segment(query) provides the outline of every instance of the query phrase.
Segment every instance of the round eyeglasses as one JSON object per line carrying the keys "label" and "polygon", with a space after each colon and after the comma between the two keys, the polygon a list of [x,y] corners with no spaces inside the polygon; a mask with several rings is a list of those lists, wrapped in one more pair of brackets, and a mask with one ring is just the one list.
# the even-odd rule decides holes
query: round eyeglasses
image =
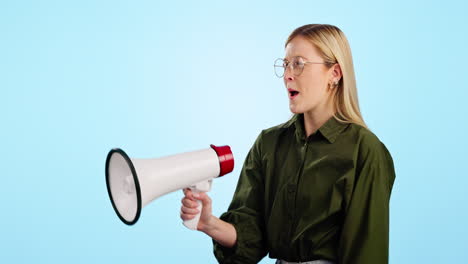
{"label": "round eyeglasses", "polygon": [[329,64],[325,62],[313,62],[307,61],[303,58],[299,56],[292,58],[291,62],[285,59],[280,58],[276,59],[274,63],[274,67],[275,73],[278,78],[282,78],[287,68],[290,67],[292,71],[295,76],[299,76],[303,71],[305,65],[308,64]]}

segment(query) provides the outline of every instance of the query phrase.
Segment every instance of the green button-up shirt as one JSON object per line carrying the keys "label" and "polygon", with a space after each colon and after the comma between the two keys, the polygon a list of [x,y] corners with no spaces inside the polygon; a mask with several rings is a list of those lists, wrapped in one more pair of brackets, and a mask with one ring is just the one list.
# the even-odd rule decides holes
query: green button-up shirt
{"label": "green button-up shirt", "polygon": [[340,264],[388,264],[389,232],[389,200],[395,176],[394,167],[391,155],[383,143],[370,130],[355,124],[344,124],[332,117],[314,133],[306,138],[303,118],[303,114],[296,114],[288,122],[262,131],[248,153],[242,168],[235,194],[227,212],[221,215],[221,219],[234,225],[237,233],[237,242],[233,248],[225,248],[213,240],[215,256],[220,263],[257,263],[269,253],[269,257],[295,262],[322,259],[330,260]]}

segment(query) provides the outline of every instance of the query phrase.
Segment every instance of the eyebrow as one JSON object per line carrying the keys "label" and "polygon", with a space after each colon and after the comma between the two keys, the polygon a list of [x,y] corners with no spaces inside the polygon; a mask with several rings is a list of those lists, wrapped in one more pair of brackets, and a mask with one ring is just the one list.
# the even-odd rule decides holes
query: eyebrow
{"label": "eyebrow", "polygon": [[[310,60],[306,57],[301,55],[294,55],[296,56],[292,56],[289,58],[299,57],[303,58],[307,60]],[[286,57],[282,58],[285,60],[290,60]]]}

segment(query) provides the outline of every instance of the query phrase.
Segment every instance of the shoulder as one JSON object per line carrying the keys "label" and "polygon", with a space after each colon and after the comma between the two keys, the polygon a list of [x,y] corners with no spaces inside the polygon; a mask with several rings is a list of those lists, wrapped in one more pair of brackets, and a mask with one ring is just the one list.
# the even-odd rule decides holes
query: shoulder
{"label": "shoulder", "polygon": [[393,159],[386,145],[380,140],[378,136],[368,129],[359,125],[355,124],[350,124],[349,128],[355,135],[357,145],[355,151],[356,151],[357,165],[362,168],[363,166],[380,167],[386,168],[388,170],[393,171],[394,169]]}
{"label": "shoulder", "polygon": [[269,141],[271,142],[275,139],[276,139],[290,129],[290,127],[294,125],[295,117],[293,117],[287,121],[277,125],[263,129],[260,133],[259,137],[263,140]]}
{"label": "shoulder", "polygon": [[259,133],[252,147],[253,151],[262,156],[273,151],[273,147],[275,146],[275,142],[278,142],[282,136],[292,130],[290,129],[294,122],[293,117],[287,121],[277,125],[263,129]]}
{"label": "shoulder", "polygon": [[390,153],[384,143],[379,139],[380,138],[369,129],[356,124],[350,124],[348,129],[350,134],[352,132],[354,140],[357,145],[357,150],[361,156],[365,156],[373,154],[374,155],[385,155]]}

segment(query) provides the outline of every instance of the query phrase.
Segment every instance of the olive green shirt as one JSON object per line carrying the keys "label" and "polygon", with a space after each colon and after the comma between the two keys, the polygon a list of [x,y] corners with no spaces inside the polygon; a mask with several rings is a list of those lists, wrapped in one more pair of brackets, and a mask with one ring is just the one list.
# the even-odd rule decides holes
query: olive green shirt
{"label": "olive green shirt", "polygon": [[251,148],[245,160],[234,196],[227,212],[219,218],[234,225],[237,233],[237,240],[234,247],[226,248],[213,240],[215,256],[220,263],[257,263],[268,254],[270,258],[279,259],[294,262],[324,259],[340,264],[388,264],[389,236],[389,200],[395,176],[394,167],[391,155],[383,143],[369,130],[359,125],[341,123],[333,117],[315,132],[306,138],[303,118],[303,114],[296,114],[288,122],[262,131]]}

